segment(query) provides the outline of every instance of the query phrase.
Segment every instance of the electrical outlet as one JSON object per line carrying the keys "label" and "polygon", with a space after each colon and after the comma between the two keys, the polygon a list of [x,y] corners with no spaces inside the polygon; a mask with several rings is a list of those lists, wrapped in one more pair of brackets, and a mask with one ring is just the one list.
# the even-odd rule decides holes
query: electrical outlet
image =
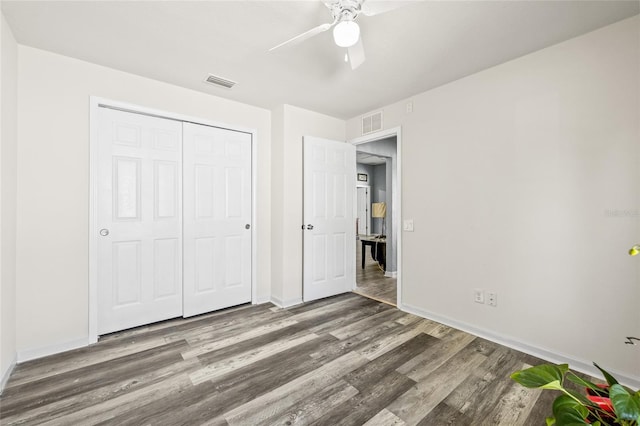
{"label": "electrical outlet", "polygon": [[403,230],[409,232],[413,232],[414,230],[414,224],[413,219],[408,219],[403,221]]}
{"label": "electrical outlet", "polygon": [[484,291],[481,289],[474,289],[474,301],[477,303],[484,304]]}
{"label": "electrical outlet", "polygon": [[488,292],[487,295],[487,303],[489,306],[496,307],[497,305],[497,293],[493,292]]}
{"label": "electrical outlet", "polygon": [[413,111],[413,103],[412,101],[408,101],[406,105],[406,113],[412,113]]}

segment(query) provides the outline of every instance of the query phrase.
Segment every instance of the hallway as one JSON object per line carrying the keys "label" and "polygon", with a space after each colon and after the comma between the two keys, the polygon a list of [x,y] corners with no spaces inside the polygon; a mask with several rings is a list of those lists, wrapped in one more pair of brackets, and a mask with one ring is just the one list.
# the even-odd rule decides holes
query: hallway
{"label": "hallway", "polygon": [[361,268],[361,243],[357,240],[356,247],[356,288],[354,292],[369,298],[396,306],[397,301],[396,284],[396,278],[385,277],[383,272],[371,255],[371,251],[370,247],[366,247],[365,258],[365,269]]}

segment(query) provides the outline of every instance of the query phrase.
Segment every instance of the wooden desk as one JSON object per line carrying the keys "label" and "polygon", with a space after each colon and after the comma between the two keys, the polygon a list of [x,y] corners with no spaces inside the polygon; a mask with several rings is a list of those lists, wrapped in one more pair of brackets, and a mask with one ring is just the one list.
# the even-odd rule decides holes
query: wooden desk
{"label": "wooden desk", "polygon": [[383,268],[386,272],[386,238],[381,238],[377,236],[373,235],[358,235],[362,245],[362,269],[366,268],[365,267],[365,259],[366,253],[365,249],[367,245],[371,247],[371,254],[372,258],[378,262]]}

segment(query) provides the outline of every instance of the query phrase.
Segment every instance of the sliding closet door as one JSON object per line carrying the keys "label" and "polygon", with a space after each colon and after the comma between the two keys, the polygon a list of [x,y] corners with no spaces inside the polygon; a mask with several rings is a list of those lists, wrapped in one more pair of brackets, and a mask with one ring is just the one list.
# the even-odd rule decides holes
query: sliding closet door
{"label": "sliding closet door", "polygon": [[184,317],[191,316],[252,301],[251,299],[251,134],[189,123],[184,123],[183,131],[184,141],[183,153],[184,185]]}
{"label": "sliding closet door", "polygon": [[113,110],[100,107],[99,113],[98,152],[98,229],[92,230],[98,234],[98,333],[102,334],[150,323],[182,315],[182,298],[181,175],[182,126],[180,122]]}

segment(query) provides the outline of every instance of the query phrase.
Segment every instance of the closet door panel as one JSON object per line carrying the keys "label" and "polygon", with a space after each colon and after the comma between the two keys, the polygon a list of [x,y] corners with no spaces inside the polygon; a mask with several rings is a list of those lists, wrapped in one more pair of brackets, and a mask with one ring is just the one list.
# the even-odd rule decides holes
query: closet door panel
{"label": "closet door panel", "polygon": [[189,123],[184,123],[183,171],[184,177],[184,317],[191,316],[252,301],[251,300],[251,134]]}
{"label": "closet door panel", "polygon": [[93,230],[98,236],[98,334],[104,334],[175,317],[182,316],[182,181],[182,123],[174,121],[100,107],[98,141],[98,229]]}

